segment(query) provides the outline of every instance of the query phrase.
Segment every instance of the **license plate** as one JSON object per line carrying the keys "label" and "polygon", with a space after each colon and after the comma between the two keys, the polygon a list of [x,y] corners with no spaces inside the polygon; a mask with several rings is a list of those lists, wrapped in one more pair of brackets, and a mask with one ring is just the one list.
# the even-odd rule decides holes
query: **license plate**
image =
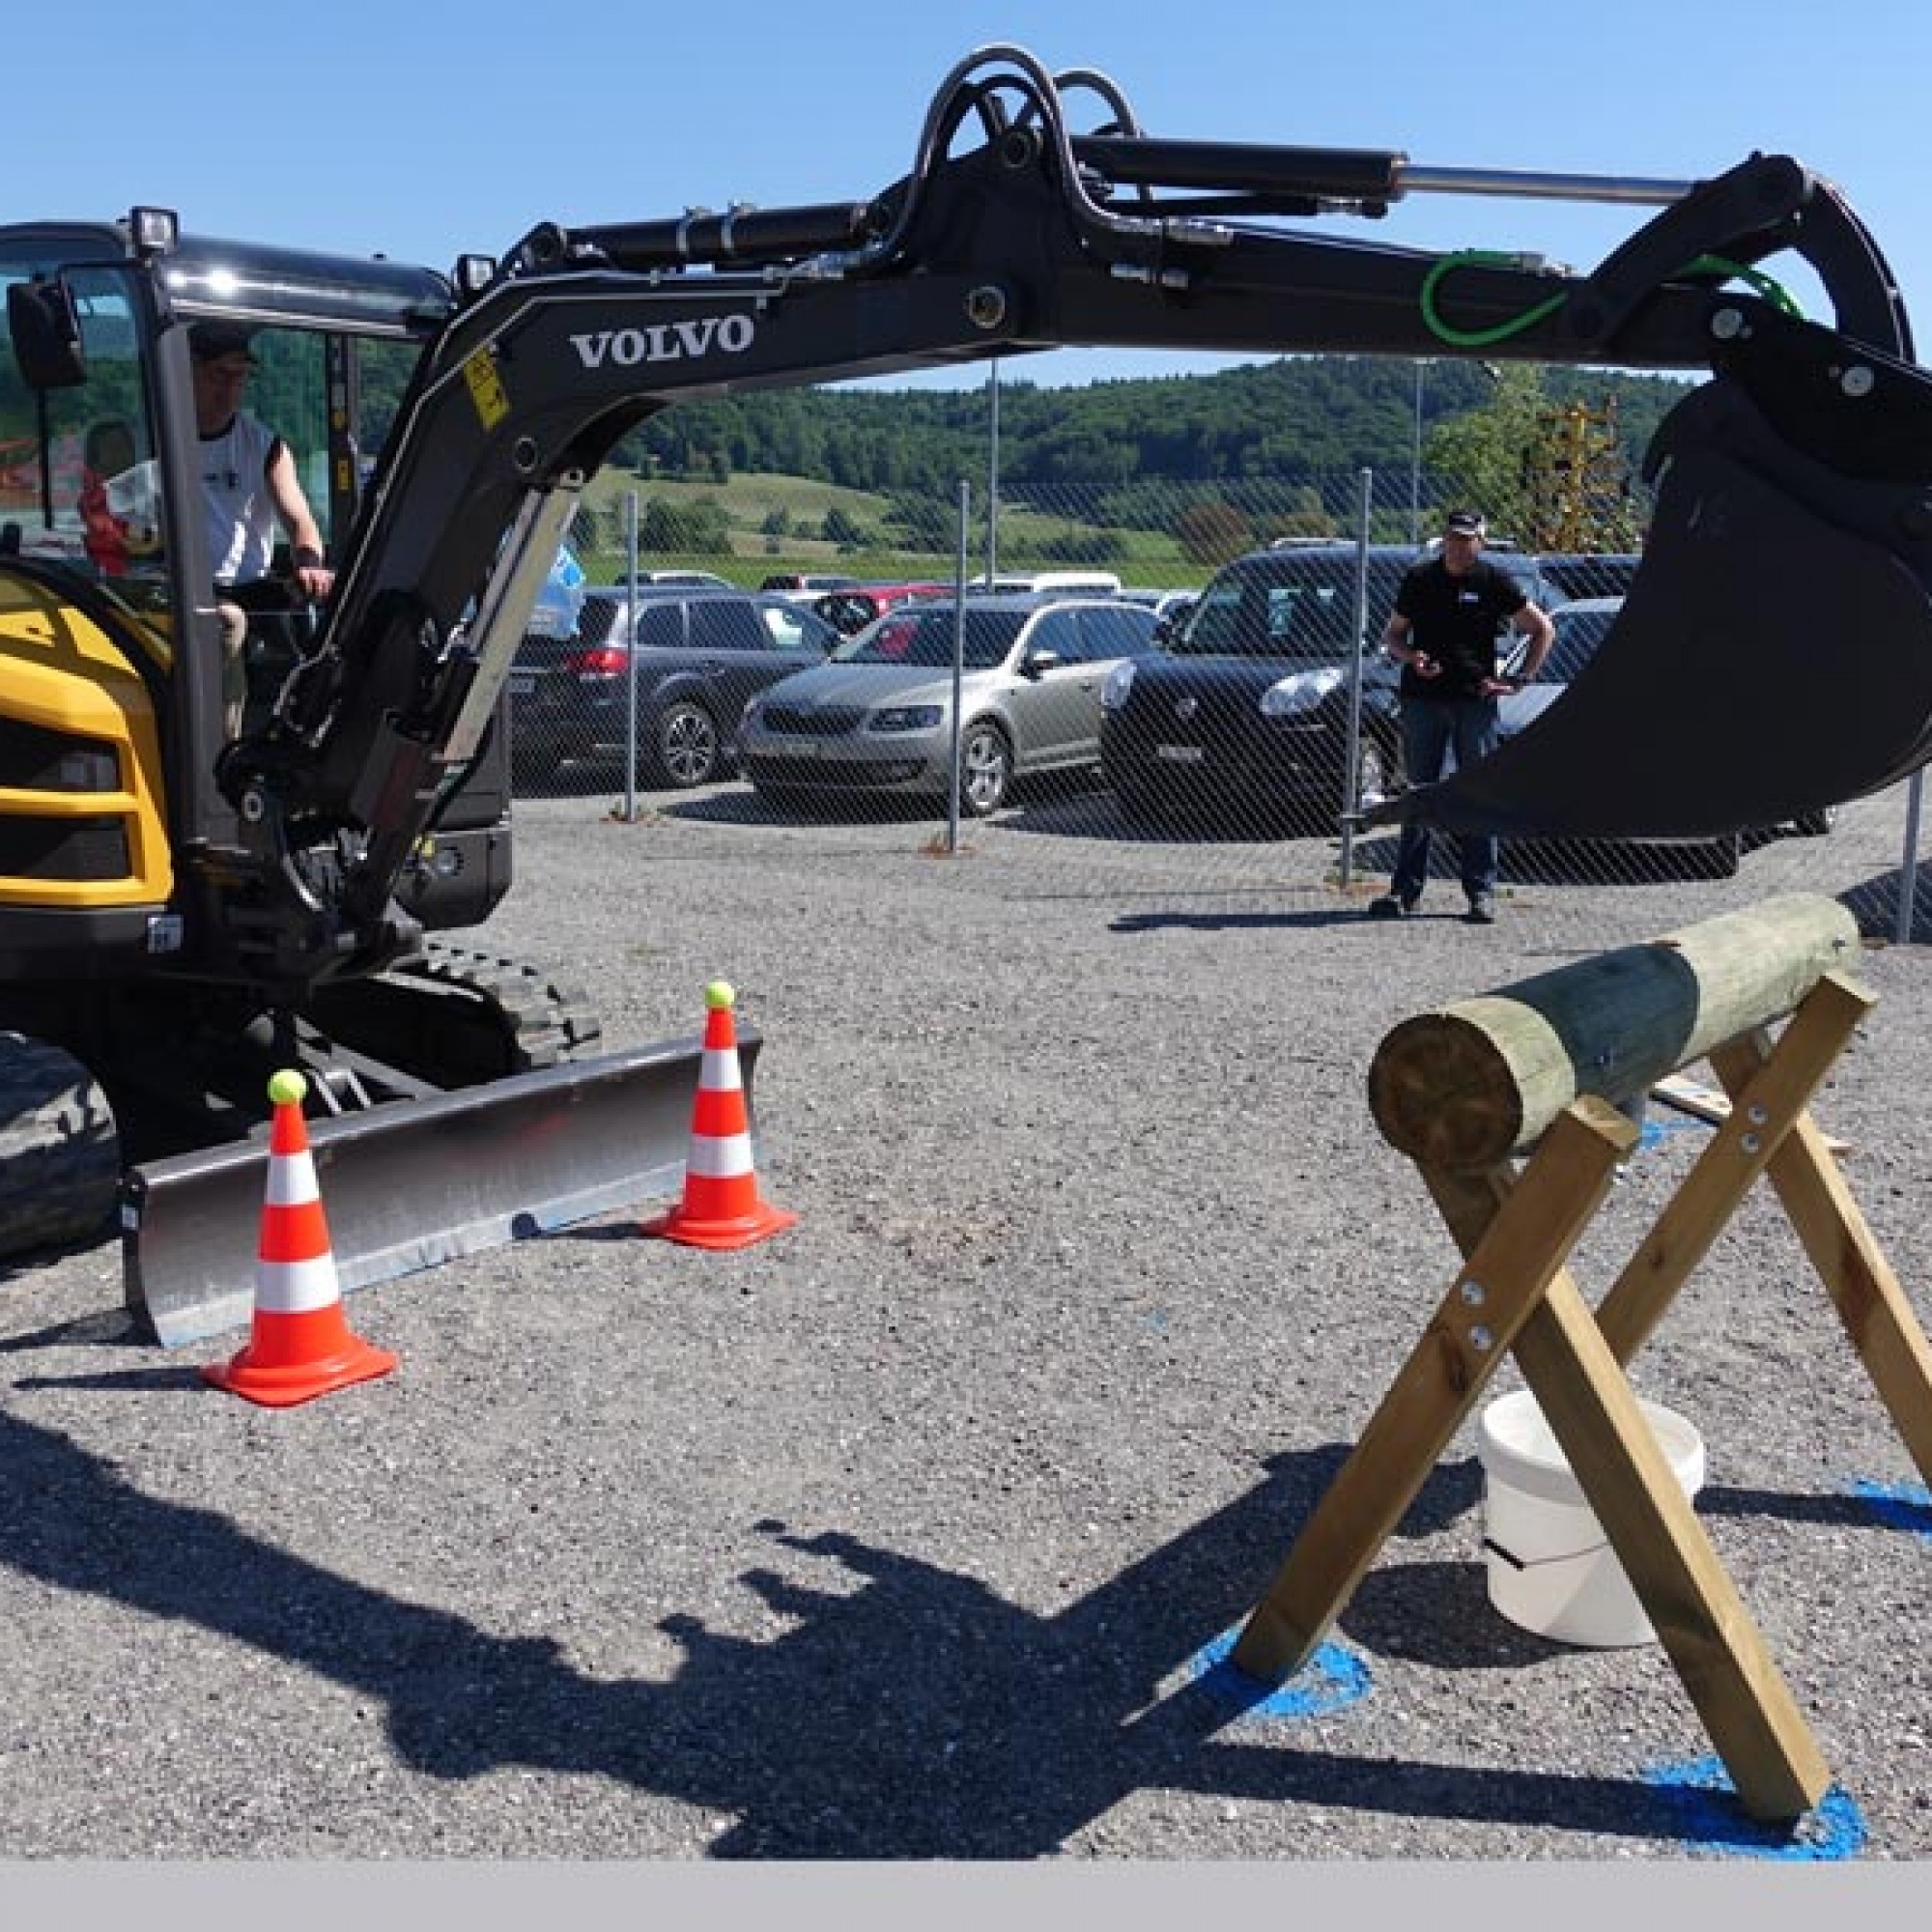
{"label": "license plate", "polygon": [[1162,744],[1155,748],[1155,757],[1168,762],[1185,764],[1198,764],[1204,761],[1205,753],[1203,747]]}
{"label": "license plate", "polygon": [[815,759],[821,754],[821,741],[804,736],[803,738],[777,738],[772,741],[771,750],[779,755],[801,759]]}
{"label": "license plate", "polygon": [[513,696],[528,696],[536,691],[537,680],[534,674],[528,673],[511,674],[507,681],[508,690]]}

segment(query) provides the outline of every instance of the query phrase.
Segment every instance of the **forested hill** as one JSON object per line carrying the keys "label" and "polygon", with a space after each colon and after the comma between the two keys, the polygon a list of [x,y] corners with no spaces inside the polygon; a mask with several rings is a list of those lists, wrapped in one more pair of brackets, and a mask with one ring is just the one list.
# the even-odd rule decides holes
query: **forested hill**
{"label": "forested hill", "polygon": [[[1418,367],[1407,358],[1298,356],[1200,376],[1118,380],[1077,387],[1043,387],[1026,380],[1024,357],[1003,362],[999,385],[1000,462],[1004,487],[1023,491],[1113,491],[1135,479],[1273,478],[1291,482],[1361,469],[1406,470],[1415,446]],[[985,469],[989,396],[984,384],[963,391],[890,390],[872,386],[759,391],[669,410],[632,435],[622,452],[640,472],[717,478],[762,470],[806,475],[867,491],[942,493]],[[1618,438],[1634,466],[1659,419],[1684,391],[1683,379],[1546,366],[1535,373],[1549,405],[1615,403]],[[1484,408],[1495,385],[1494,372],[1476,360],[1430,360],[1419,368],[1423,432]]]}

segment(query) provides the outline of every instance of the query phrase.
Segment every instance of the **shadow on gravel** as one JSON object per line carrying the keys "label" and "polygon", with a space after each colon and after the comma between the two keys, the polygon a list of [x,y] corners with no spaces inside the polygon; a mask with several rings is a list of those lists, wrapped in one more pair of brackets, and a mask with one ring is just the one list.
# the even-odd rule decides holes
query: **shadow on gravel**
{"label": "shadow on gravel", "polygon": [[1873,1530],[1906,1527],[1920,1535],[1932,1536],[1932,1507],[1908,1498],[1887,1498],[1888,1508],[1880,1510],[1869,1495],[1859,1493],[1794,1493],[1708,1485],[1698,1491],[1698,1512],[1737,1517],[1769,1517],[1787,1521]]}
{"label": "shadow on gravel", "polygon": [[1336,839],[1334,825],[1309,817],[1228,812],[1178,817],[1171,821],[1145,823],[1127,817],[1110,789],[1037,781],[1035,790],[1016,794],[1014,805],[1000,820],[1009,830],[1037,836],[1147,845],[1309,846],[1333,845]]}
{"label": "shadow on gravel", "polygon": [[[1901,916],[1905,911],[1906,869],[1899,866],[1842,891],[1836,896],[1855,915],[1861,937],[1897,942]],[[1932,944],[1932,862],[1919,862],[1913,870],[1909,923],[1906,944]]]}
{"label": "shadow on gravel", "polygon": [[[381,1703],[396,1755],[425,1776],[465,1780],[506,1767],[616,1778],[733,1817],[711,1850],[719,1858],[1019,1859],[1048,1856],[1130,1796],[1155,1788],[1394,1817],[1519,1825],[1668,1841],[1682,1836],[1674,1797],[1642,1778],[1393,1760],[1373,1750],[1297,1748],[1297,1726],[1256,1712],[1236,1718],[1185,1670],[1205,1647],[1245,1616],[1348,1451],[1336,1443],[1273,1460],[1256,1489],[1057,1613],[1045,1616],[1004,1601],[974,1577],[841,1532],[801,1533],[764,1522],[773,1561],[744,1578],[791,1627],[760,1641],[723,1634],[682,1614],[663,1621],[686,1655],[668,1681],[610,1682],[582,1675],[550,1639],[501,1638],[450,1612],[413,1605],[244,1535],[220,1514],[157,1500],[57,1433],[0,1414],[0,1559],[29,1577],[208,1630]],[[1472,1566],[1432,1564],[1373,1572],[1343,1626],[1356,1640],[1414,1656],[1413,1632],[1470,1622]],[[1410,1516],[1421,1526],[1452,1520],[1473,1494],[1467,1467],[1437,1473]],[[596,1856],[610,1848],[557,1842],[558,1855]],[[1575,1747],[1552,1738],[1543,1747],[1559,1758]],[[1323,1729],[1346,1744],[1347,1716]],[[1521,1662],[1506,1649],[1481,1662]]]}
{"label": "shadow on gravel", "polygon": [[[1364,904],[1344,902],[1330,908],[1287,912],[1282,911],[1246,913],[1222,910],[1210,912],[1163,911],[1122,915],[1109,923],[1108,930],[1126,934],[1172,929],[1224,930],[1240,929],[1306,929],[1354,923],[1371,926]],[[1373,923],[1375,930],[1380,931],[1379,923]]]}

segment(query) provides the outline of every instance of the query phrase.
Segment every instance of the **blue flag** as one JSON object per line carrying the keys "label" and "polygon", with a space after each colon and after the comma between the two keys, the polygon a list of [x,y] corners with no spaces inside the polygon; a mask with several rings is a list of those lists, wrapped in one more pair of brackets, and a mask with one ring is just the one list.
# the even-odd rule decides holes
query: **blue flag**
{"label": "blue flag", "polygon": [[558,551],[548,577],[539,593],[529,623],[530,633],[548,637],[567,637],[575,630],[586,581],[585,571],[568,546],[563,544]]}

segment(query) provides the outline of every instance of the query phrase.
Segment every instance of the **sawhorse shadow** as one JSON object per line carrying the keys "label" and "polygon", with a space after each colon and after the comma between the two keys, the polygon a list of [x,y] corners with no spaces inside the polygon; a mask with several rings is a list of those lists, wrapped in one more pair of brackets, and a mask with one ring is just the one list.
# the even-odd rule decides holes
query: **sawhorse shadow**
{"label": "sawhorse shadow", "polygon": [[[845,1533],[763,1524],[775,1560],[743,1579],[793,1624],[772,1639],[743,1639],[681,1615],[663,1623],[686,1653],[668,1681],[586,1678],[548,1639],[501,1638],[448,1611],[411,1604],[260,1542],[218,1514],[158,1499],[55,1432],[0,1414],[0,1561],[49,1584],[203,1628],[345,1686],[383,1707],[397,1756],[428,1776],[460,1780],[507,1767],[618,1779],[732,1816],[714,1857],[1016,1860],[1046,1856],[1134,1793],[1156,1787],[1376,1814],[1530,1824],[1648,1838],[1676,1833],[1671,1799],[1638,1778],[1482,1770],[1296,1747],[1293,1726],[1236,1719],[1186,1667],[1246,1609],[1293,1524],[1309,1513],[1347,1453],[1337,1443],[1273,1459],[1259,1486],[1051,1615],[1007,1602],[975,1577]],[[1468,1625],[1474,1569],[1430,1563],[1372,1575],[1341,1625],[1344,1638],[1395,1655],[1415,1654],[1404,1632]],[[1417,1498],[1407,1535],[1455,1519],[1474,1496],[1467,1469],[1446,1466]],[[1497,1661],[1437,1652],[1430,1662]]]}

